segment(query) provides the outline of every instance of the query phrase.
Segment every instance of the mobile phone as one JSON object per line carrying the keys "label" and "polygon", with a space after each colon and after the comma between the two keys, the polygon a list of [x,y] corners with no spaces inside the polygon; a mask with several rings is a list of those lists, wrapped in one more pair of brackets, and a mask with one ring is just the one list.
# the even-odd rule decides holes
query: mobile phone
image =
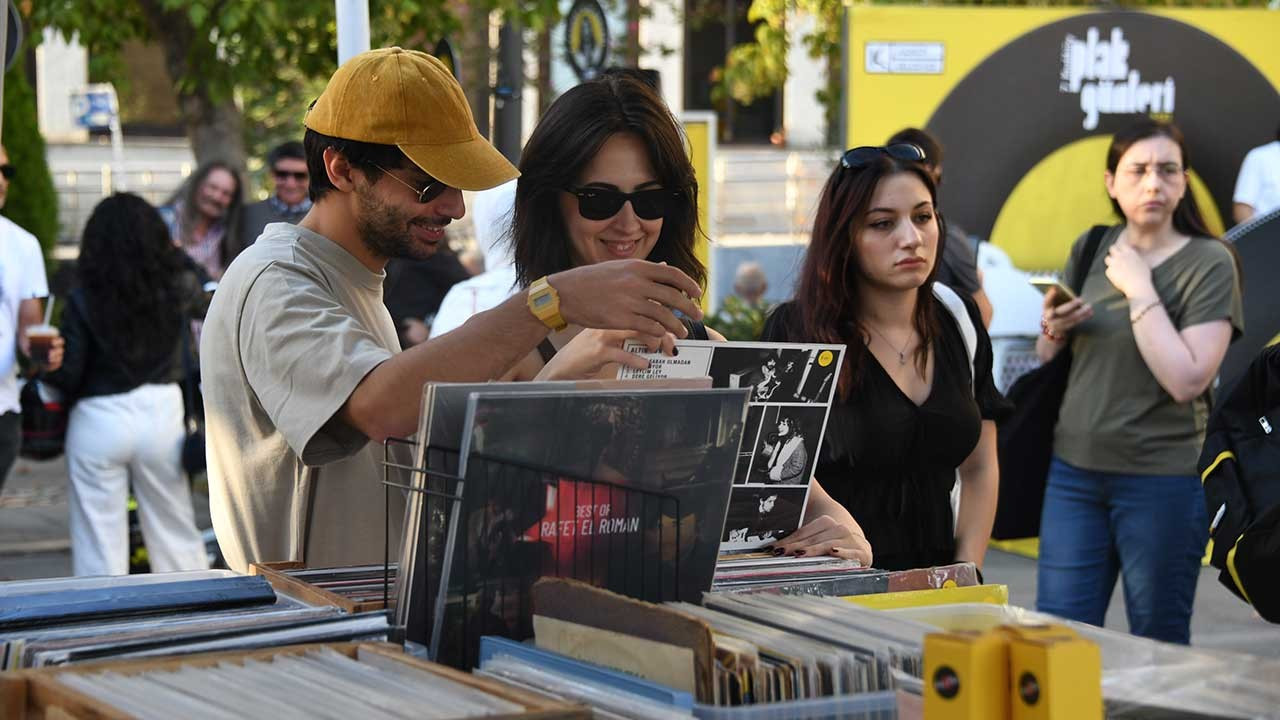
{"label": "mobile phone", "polygon": [[1055,306],[1060,305],[1076,298],[1075,293],[1068,287],[1059,280],[1051,278],[1032,278],[1028,281],[1043,294],[1047,294],[1050,288],[1057,290],[1055,297]]}

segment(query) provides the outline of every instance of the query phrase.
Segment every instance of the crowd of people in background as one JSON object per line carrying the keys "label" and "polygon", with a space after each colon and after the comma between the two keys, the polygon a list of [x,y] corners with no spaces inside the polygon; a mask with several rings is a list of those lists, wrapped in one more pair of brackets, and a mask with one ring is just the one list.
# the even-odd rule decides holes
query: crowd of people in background
{"label": "crowd of people in background", "polygon": [[[419,386],[433,380],[605,378],[646,362],[621,346],[639,334],[651,349],[671,352],[676,338],[723,340],[692,302],[708,274],[697,254],[697,182],[678,123],[646,76],[615,71],[564,92],[539,120],[515,170],[477,134],[449,146],[425,143],[437,132],[475,125],[448,70],[427,55],[392,49],[363,54],[340,70],[307,117],[304,141],[282,143],[266,156],[271,196],[248,206],[239,170],[218,160],[202,164],[159,209],[131,194],[112,195],[96,207],[81,236],[77,286],[61,313],[61,340],[39,363],[44,379],[74,399],[66,440],[74,572],[82,575],[127,573],[127,497],[133,492],[154,571],[206,567],[181,456],[191,414],[183,387],[203,367],[204,407],[219,419],[210,436],[210,492],[219,540],[231,566],[306,556],[310,563],[359,563],[382,553],[383,496],[326,478],[381,477],[373,440],[414,430]],[[1080,235],[1066,266],[1086,278],[1079,298],[1045,297],[1037,352],[1045,362],[1069,346],[1074,358],[1055,438],[1042,524],[1038,606],[1061,616],[1101,624],[1117,577],[1123,577],[1130,627],[1136,634],[1185,643],[1208,523],[1194,467],[1211,401],[1210,388],[1230,342],[1242,332],[1241,268],[1231,248],[1213,237],[1189,189],[1186,142],[1172,124],[1143,120],[1114,136],[1102,174],[1119,223]],[[831,554],[894,569],[985,559],[999,484],[995,426],[1010,409],[992,381],[991,307],[977,264],[977,239],[943,220],[943,147],[925,131],[908,127],[881,145],[845,151],[821,190],[806,258],[790,299],[770,309],[761,340],[844,343],[848,348],[802,528],[771,546],[776,554]],[[13,462],[18,441],[17,354],[30,355],[26,329],[41,322],[46,275],[34,237],[0,217],[0,483]],[[1233,198],[1237,222],[1280,208],[1280,135],[1244,160]],[[343,88],[370,96],[370,114],[392,100],[437,106],[429,118],[385,120],[422,144],[401,144],[381,126],[331,101]],[[733,291],[745,304],[764,307],[768,281],[759,264],[744,264],[735,271]],[[448,245],[446,227],[465,214],[461,190],[473,191],[476,247],[457,254]],[[373,88],[360,79],[392,60],[413,64],[419,74],[403,87]],[[775,482],[794,465],[797,429],[783,418],[769,468]],[[0,148],[0,204],[15,171]]]}

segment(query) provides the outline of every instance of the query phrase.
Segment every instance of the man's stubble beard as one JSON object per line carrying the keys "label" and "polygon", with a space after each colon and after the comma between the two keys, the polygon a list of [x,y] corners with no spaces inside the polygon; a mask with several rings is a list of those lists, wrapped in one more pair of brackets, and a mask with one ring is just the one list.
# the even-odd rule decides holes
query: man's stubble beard
{"label": "man's stubble beard", "polygon": [[358,216],[356,220],[357,233],[365,246],[376,255],[390,259],[394,258],[423,260],[435,254],[436,246],[414,244],[411,238],[410,228],[411,218],[401,211],[390,206],[374,195],[370,187],[357,187],[355,191],[358,205]]}

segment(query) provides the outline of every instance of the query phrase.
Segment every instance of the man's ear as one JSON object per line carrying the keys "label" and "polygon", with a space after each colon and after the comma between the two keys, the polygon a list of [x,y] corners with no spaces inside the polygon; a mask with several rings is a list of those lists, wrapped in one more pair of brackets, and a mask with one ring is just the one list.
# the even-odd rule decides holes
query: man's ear
{"label": "man's ear", "polygon": [[323,152],[323,160],[327,176],[332,185],[341,192],[352,192],[354,188],[354,174],[356,170],[343,154],[332,147],[328,147]]}

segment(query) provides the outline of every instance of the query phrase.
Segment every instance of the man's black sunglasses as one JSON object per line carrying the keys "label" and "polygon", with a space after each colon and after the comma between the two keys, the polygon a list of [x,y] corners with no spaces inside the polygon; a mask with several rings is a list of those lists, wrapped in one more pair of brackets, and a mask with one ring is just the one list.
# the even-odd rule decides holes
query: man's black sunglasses
{"label": "man's black sunglasses", "polygon": [[7,164],[0,165],[0,174],[7,180],[12,180],[16,175],[17,171],[15,166],[5,163]]}
{"label": "man's black sunglasses", "polygon": [[863,146],[851,149],[845,152],[841,158],[840,163],[843,168],[854,169],[862,167],[885,155],[895,159],[910,162],[924,162],[925,158],[924,150],[914,144],[900,143],[886,146]]}
{"label": "man's black sunglasses", "polygon": [[565,190],[577,197],[579,214],[584,218],[590,220],[606,220],[616,215],[629,200],[635,213],[640,219],[653,220],[663,218],[672,204],[683,193],[667,189],[650,189],[627,193],[611,189],[595,187],[566,188]]}
{"label": "man's black sunglasses", "polygon": [[374,166],[398,182],[407,187],[417,194],[419,204],[425,204],[431,202],[442,194],[449,186],[441,181],[431,178],[426,186],[420,189],[416,188],[404,180],[378,165],[374,163]]}
{"label": "man's black sunglasses", "polygon": [[287,179],[291,178],[296,181],[306,181],[309,176],[307,172],[295,172],[275,169],[272,174],[278,179]]}

